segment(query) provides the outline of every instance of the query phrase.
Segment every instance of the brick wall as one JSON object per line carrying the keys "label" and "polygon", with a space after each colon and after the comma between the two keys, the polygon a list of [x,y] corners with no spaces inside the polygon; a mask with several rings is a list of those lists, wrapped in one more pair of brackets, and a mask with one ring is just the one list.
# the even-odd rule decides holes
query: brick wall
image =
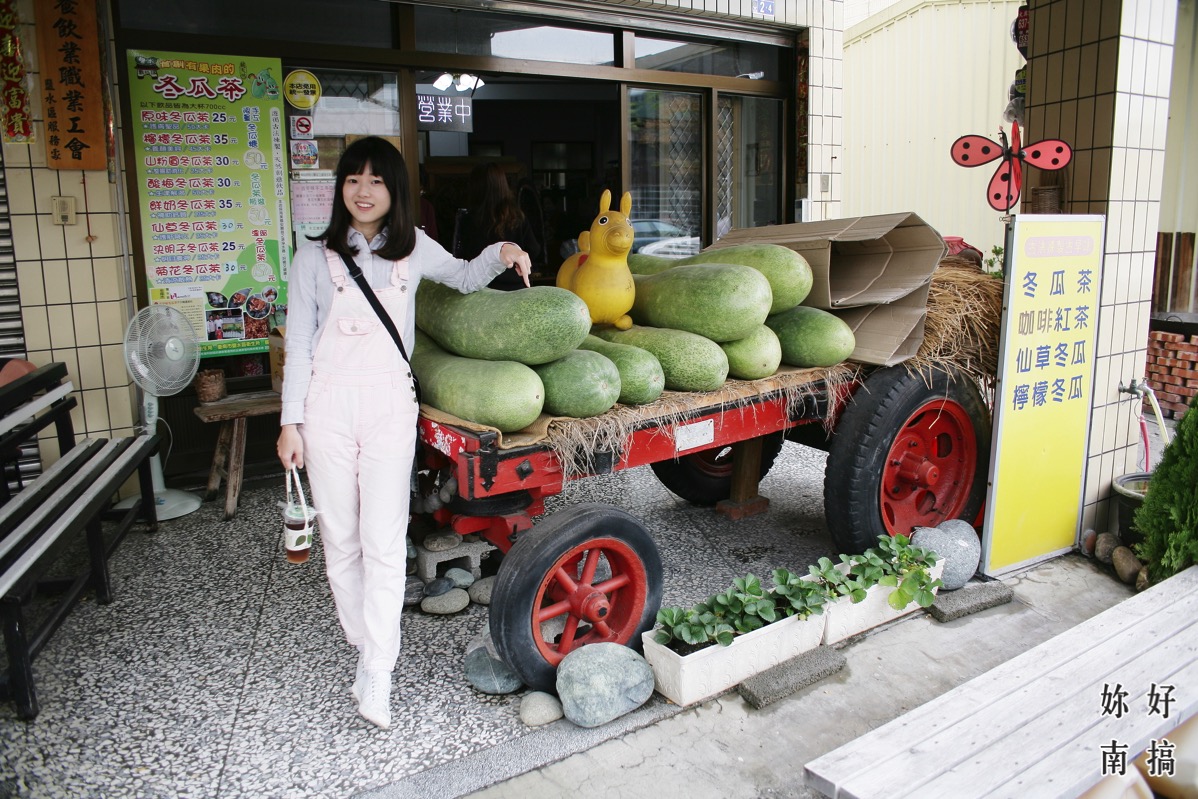
{"label": "brick wall", "polygon": [[[1164,418],[1179,419],[1198,391],[1198,335],[1186,336],[1182,334],[1159,331],[1150,331],[1147,358],[1147,380],[1155,393]],[[1145,408],[1150,411],[1150,405]]]}

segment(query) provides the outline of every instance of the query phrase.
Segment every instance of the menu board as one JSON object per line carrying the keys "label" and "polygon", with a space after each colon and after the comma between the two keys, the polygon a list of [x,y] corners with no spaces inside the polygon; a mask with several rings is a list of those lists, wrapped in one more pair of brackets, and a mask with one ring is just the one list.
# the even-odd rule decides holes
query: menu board
{"label": "menu board", "polygon": [[175,306],[187,316],[201,337],[201,358],[268,351],[269,330],[284,323],[290,253],[288,244],[290,229],[284,106],[277,80],[282,68],[279,59],[141,51],[128,51],[129,87],[142,242],[150,301]]}
{"label": "menu board", "polygon": [[983,571],[995,576],[1070,550],[1076,545],[1080,524],[1093,392],[1099,289],[1103,263],[1104,217],[1097,215],[1016,215],[1008,241],[1009,259],[1006,271],[990,480],[983,537]]}

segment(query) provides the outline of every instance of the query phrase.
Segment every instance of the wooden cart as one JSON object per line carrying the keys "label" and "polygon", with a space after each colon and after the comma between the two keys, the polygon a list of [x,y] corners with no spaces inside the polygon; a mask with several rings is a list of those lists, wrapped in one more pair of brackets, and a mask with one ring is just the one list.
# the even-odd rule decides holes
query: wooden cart
{"label": "wooden cart", "polygon": [[671,394],[619,421],[617,435],[601,435],[611,419],[558,420],[557,438],[601,443],[565,450],[552,434],[535,443],[511,447],[499,434],[422,415],[419,427],[423,464],[436,479],[429,487],[434,491],[452,479],[457,486],[454,500],[433,514],[437,523],[463,535],[476,533],[505,553],[492,596],[490,630],[499,653],[530,687],[553,690],[557,664],[574,648],[595,642],[615,642],[635,647],[654,622],[662,594],[662,563],[651,535],[639,521],[618,507],[596,503],[578,504],[544,517],[544,498],[560,493],[567,481],[647,465],[669,490],[693,504],[712,506],[733,519],[764,510],[768,502],[757,495],[757,482],[769,471],[786,438],[829,450],[824,499],[828,526],[841,552],[863,551],[881,534],[905,533],[952,518],[975,519],[984,500],[990,436],[989,411],[974,381],[947,368],[915,372],[901,366],[869,369],[843,366],[725,384],[725,390],[704,394]]}

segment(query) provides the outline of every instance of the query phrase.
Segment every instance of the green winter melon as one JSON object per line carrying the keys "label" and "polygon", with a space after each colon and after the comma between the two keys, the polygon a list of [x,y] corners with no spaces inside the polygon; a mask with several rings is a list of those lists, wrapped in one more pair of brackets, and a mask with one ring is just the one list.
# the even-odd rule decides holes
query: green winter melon
{"label": "green winter melon", "polygon": [[635,275],[651,275],[685,263],[684,259],[656,256],[643,253],[628,253],[627,260],[630,271]]}
{"label": "green winter melon", "polygon": [[720,387],[728,375],[728,359],[718,344],[699,335],[680,330],[639,326],[622,331],[614,328],[595,328],[595,335],[606,341],[638,347],[652,353],[658,360],[663,371],[666,389],[681,391],[711,391]]}
{"label": "green winter melon", "polygon": [[758,270],[742,265],[709,263],[674,267],[654,275],[635,275],[635,299],[630,314],[637,325],[686,331],[717,342],[733,341],[744,338],[764,322],[772,304],[772,292],[768,281]]}
{"label": "green winter melon", "polygon": [[621,387],[621,377],[616,365],[608,358],[596,351],[575,349],[556,361],[533,367],[545,386],[544,411],[550,415],[577,418],[586,418],[599,415],[613,407],[619,398]]}
{"label": "green winter melon", "polygon": [[781,345],[783,363],[799,367],[826,367],[838,364],[850,357],[855,347],[855,336],[848,324],[830,312],[806,306],[798,306],[789,310],[770,316],[765,324],[776,333]]}
{"label": "green winter melon", "polygon": [[665,377],[660,362],[652,353],[637,347],[606,341],[593,335],[588,335],[586,339],[579,345],[579,349],[597,352],[611,360],[619,371],[621,387],[618,401],[625,404],[644,404],[655,401],[661,394],[664,388]]}
{"label": "green winter melon", "polygon": [[502,291],[485,287],[471,294],[463,294],[450,287],[423,279],[416,292],[416,325],[445,349],[460,356],[486,360],[515,361],[528,365],[537,365],[557,360],[576,348],[589,333],[591,322],[588,306],[581,298],[567,290],[551,286],[536,286],[515,291]]}
{"label": "green winter melon", "polygon": [[767,243],[749,243],[709,249],[681,260],[681,264],[719,263],[744,265],[758,270],[766,277],[772,289],[773,297],[770,313],[774,314],[799,305],[808,295],[812,287],[813,277],[810,265],[801,254],[785,246]]}
{"label": "green winter melon", "polygon": [[740,379],[751,380],[764,378],[774,374],[781,362],[782,356],[781,346],[776,334],[767,325],[762,325],[745,339],[720,344],[729,361],[729,376]]}
{"label": "green winter melon", "polygon": [[423,402],[466,420],[493,427],[505,432],[523,429],[537,419],[541,412],[545,393],[541,378],[529,366],[513,361],[492,361],[467,358],[451,354],[441,348],[426,334],[417,329],[415,346],[411,356],[412,369],[420,383]]}

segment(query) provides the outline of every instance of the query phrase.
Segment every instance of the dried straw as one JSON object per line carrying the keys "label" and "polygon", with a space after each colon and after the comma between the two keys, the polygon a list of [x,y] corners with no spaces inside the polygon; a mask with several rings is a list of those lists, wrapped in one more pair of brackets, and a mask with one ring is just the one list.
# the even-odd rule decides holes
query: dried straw
{"label": "dried straw", "polygon": [[950,256],[942,260],[932,276],[927,304],[924,339],[916,355],[905,363],[908,369],[926,377],[932,369],[951,365],[978,382],[988,394],[992,393],[997,370],[1003,293],[1003,280],[986,273],[965,259]]}

